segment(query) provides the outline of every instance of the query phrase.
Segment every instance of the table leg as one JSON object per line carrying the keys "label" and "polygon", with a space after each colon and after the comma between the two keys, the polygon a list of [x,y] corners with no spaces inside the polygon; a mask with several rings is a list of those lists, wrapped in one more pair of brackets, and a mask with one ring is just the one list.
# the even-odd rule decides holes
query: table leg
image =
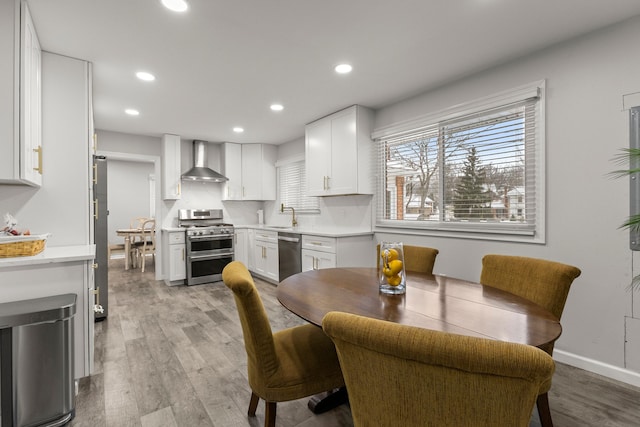
{"label": "table leg", "polygon": [[348,402],[348,394],[345,386],[327,392],[312,396],[308,402],[308,407],[313,413],[318,414],[328,411]]}
{"label": "table leg", "polygon": [[125,270],[129,269],[130,254],[130,250],[131,244],[129,235],[124,238],[125,246],[124,250],[125,252]]}

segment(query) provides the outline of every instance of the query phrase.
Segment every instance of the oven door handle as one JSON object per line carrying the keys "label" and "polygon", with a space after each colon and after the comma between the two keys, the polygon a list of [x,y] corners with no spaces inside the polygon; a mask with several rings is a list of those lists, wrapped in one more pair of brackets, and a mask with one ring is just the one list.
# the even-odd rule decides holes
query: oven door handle
{"label": "oven door handle", "polygon": [[234,253],[225,253],[223,254],[219,254],[211,255],[213,254],[203,255],[192,255],[188,257],[189,262],[190,261],[194,261],[210,259],[214,259],[227,258],[234,255],[232,254]]}
{"label": "oven door handle", "polygon": [[217,235],[196,236],[188,236],[188,240],[192,241],[197,240],[219,240],[230,239],[234,236],[230,234],[221,234]]}

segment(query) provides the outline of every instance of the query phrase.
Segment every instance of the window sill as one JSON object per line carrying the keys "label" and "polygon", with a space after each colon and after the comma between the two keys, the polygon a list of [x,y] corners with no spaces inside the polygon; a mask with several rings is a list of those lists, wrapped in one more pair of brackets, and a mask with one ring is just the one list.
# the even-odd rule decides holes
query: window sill
{"label": "window sill", "polygon": [[532,230],[511,228],[484,230],[475,225],[457,223],[447,224],[440,223],[436,224],[405,224],[390,221],[376,224],[374,231],[377,233],[386,233],[416,235],[474,240],[483,240],[513,242],[537,244],[545,244],[545,238]]}

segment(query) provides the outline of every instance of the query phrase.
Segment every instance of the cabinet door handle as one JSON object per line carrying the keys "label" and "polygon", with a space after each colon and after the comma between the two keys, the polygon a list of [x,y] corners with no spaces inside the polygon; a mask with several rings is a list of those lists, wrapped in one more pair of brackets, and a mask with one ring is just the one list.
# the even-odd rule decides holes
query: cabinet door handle
{"label": "cabinet door handle", "polygon": [[182,248],[182,261],[185,261],[185,248]]}
{"label": "cabinet door handle", "polygon": [[178,183],[177,186],[177,195],[180,196],[181,194],[181,183]]}
{"label": "cabinet door handle", "polygon": [[98,220],[99,215],[98,208],[98,199],[95,199],[94,202],[94,216],[95,220]]}
{"label": "cabinet door handle", "polygon": [[327,190],[327,176],[323,176],[323,190]]}
{"label": "cabinet door handle", "polygon": [[93,184],[97,184],[97,165],[95,164],[94,163],[92,167],[93,169]]}
{"label": "cabinet door handle", "polygon": [[38,167],[32,169],[38,172],[41,176],[43,174],[43,170],[42,153],[42,146],[37,146],[39,147],[32,150],[37,153],[38,157]]}

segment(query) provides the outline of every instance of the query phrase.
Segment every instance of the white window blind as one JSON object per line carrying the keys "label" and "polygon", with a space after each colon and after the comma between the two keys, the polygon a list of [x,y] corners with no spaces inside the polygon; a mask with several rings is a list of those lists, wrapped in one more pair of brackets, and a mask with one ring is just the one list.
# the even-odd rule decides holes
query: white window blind
{"label": "white window blind", "polygon": [[305,161],[296,161],[278,166],[278,175],[280,202],[286,206],[292,207],[298,212],[315,212],[319,211],[319,206],[317,197],[306,196],[306,184]]}
{"label": "white window blind", "polygon": [[378,139],[380,176],[377,209],[377,225],[384,227],[406,227],[438,230],[533,235],[542,233],[542,200],[543,176],[538,159],[543,151],[541,108],[541,97],[530,95],[515,102],[512,97],[507,104],[494,103],[471,112],[467,109],[458,116],[447,110],[445,119],[422,124],[414,129],[386,135]]}

